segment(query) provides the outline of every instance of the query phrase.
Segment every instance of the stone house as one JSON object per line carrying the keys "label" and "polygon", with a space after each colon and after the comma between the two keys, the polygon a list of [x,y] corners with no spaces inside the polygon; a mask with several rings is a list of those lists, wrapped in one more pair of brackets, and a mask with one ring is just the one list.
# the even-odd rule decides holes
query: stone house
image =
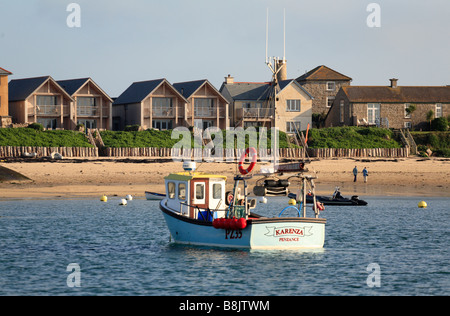
{"label": "stone house", "polygon": [[[426,120],[427,113],[432,110],[435,117],[446,117],[450,115],[450,86],[397,86],[397,79],[391,79],[391,84],[388,86],[350,86],[342,87],[338,93],[334,102],[326,118],[325,123],[325,127],[338,126],[380,126],[392,128],[406,128],[418,130],[429,126]],[[412,105],[417,109],[410,114],[405,110]]]}
{"label": "stone house", "polygon": [[308,124],[311,124],[312,118],[312,106],[313,98],[296,80],[282,80],[275,84],[271,82],[235,82],[233,77],[228,76],[219,90],[230,103],[230,112],[231,126],[246,128],[250,126],[271,128],[272,127],[278,127],[280,131],[288,133],[294,133],[298,130],[306,130]]}
{"label": "stone house", "polygon": [[186,82],[174,83],[173,86],[182,96],[186,98],[188,102],[184,112],[183,118],[188,126],[194,126],[201,130],[214,126],[224,130],[229,127],[229,116],[228,101],[208,80],[204,79],[202,80],[192,81]]}
{"label": "stone house", "polygon": [[331,107],[338,92],[342,87],[348,86],[351,84],[352,78],[344,75],[326,66],[321,65],[299,77],[296,80],[314,99],[312,103],[312,110],[313,114],[322,114],[326,115]]}
{"label": "stone house", "polygon": [[9,103],[8,76],[13,74],[11,72],[7,70],[0,67],[0,127],[4,127],[8,126],[12,124],[12,120],[9,114],[8,101]]}
{"label": "stone house", "polygon": [[186,126],[185,119],[185,113],[188,100],[171,84],[165,79],[157,79],[148,81],[136,82],[124,91],[113,103],[113,130],[122,130],[129,125],[138,125],[145,129],[152,128],[160,130],[168,130],[173,129],[179,126]]}

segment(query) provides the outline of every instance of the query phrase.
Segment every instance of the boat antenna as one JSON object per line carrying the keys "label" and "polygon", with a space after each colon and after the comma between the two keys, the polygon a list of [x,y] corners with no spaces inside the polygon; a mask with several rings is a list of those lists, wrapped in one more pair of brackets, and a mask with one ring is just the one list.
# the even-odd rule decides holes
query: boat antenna
{"label": "boat antenna", "polygon": [[286,10],[284,7],[283,22],[283,63],[287,62],[286,61]]}

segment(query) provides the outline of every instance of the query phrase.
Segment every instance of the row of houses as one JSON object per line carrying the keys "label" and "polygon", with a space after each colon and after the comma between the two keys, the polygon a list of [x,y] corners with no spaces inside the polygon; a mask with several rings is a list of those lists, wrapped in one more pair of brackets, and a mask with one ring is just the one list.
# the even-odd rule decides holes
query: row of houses
{"label": "row of houses", "polygon": [[[0,127],[15,124],[41,123],[47,129],[73,129],[80,123],[91,129],[123,130],[127,124],[162,130],[183,126],[204,129],[213,125],[220,128],[257,126],[276,127],[288,133],[294,133],[297,129],[305,130],[307,125],[312,123],[313,114],[323,115],[325,126],[361,126],[380,125],[393,128],[422,128],[426,123],[426,113],[432,110],[435,117],[450,115],[450,86],[433,87],[429,86],[415,87],[398,86],[397,79],[392,79],[389,86],[351,86],[352,78],[342,74],[328,67],[321,65],[295,79],[287,79],[285,70],[283,76],[271,82],[238,82],[229,74],[218,90],[206,79],[172,84],[166,78],[132,83],[118,98],[112,98],[91,78],[55,80],[50,76],[9,80],[10,72],[0,67]],[[406,111],[413,103],[416,109],[413,113]]]}

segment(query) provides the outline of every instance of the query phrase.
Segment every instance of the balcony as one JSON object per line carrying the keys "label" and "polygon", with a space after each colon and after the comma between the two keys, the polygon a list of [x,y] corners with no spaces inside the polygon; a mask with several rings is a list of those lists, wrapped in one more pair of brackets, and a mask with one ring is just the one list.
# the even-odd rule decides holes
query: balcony
{"label": "balcony", "polygon": [[[151,113],[153,118],[174,118],[175,116],[175,109],[172,107],[161,107],[163,108],[157,107],[159,108],[153,108]],[[144,110],[144,116],[145,118],[149,118],[150,116],[150,109],[146,108]]]}
{"label": "balcony", "polygon": [[29,116],[39,115],[42,116],[61,116],[61,105],[38,105],[40,106],[33,107],[29,107],[27,110]]}
{"label": "balcony", "polygon": [[187,105],[186,110],[186,114],[187,118],[191,118],[193,117],[197,119],[204,119],[208,118],[213,119],[217,118],[218,115],[220,119],[226,117],[226,110],[224,107],[216,108],[218,107],[200,106],[194,106],[194,113],[192,113],[191,107]]}
{"label": "balcony", "polygon": [[239,119],[248,120],[272,120],[274,117],[274,110],[271,108],[242,108],[236,110],[236,114],[238,121]]}
{"label": "balcony", "polygon": [[97,107],[91,106],[77,106],[77,115],[80,116],[99,116],[99,111]]}
{"label": "balcony", "polygon": [[213,117],[213,118],[217,116],[217,108],[213,107],[205,106],[194,106],[194,116],[197,117]]}

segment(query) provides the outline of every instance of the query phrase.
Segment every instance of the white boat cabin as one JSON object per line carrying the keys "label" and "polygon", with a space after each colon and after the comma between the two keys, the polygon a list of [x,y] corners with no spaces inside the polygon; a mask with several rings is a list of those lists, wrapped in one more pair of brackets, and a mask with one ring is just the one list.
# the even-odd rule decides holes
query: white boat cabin
{"label": "white boat cabin", "polygon": [[227,206],[225,202],[226,176],[213,175],[195,172],[183,172],[171,174],[165,178],[166,200],[167,198],[166,206],[171,209],[178,212],[182,215],[194,219],[201,219],[207,221],[211,221],[216,218],[221,218],[225,216]]}

